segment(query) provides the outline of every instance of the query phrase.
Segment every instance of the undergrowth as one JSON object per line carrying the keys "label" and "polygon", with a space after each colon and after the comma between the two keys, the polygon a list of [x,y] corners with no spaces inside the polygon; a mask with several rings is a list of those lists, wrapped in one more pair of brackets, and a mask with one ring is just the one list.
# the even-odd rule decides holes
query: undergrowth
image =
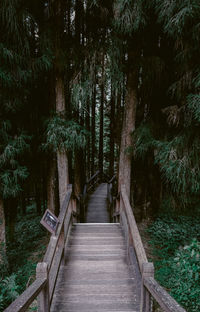
{"label": "undergrowth", "polygon": [[9,266],[6,275],[4,269],[4,274],[0,280],[0,311],[2,311],[20,294],[32,283],[35,277],[36,264],[41,260],[46,249],[45,238],[47,233],[41,228],[40,221],[41,217],[35,214],[34,210],[30,208],[26,216],[19,216],[16,224],[15,231],[15,241],[7,244],[7,255]]}
{"label": "undergrowth", "polygon": [[155,277],[188,312],[200,312],[200,217],[178,216],[169,217],[169,215],[162,215],[153,222],[148,229],[151,238],[150,243],[152,245],[154,254],[153,261],[155,265]]}

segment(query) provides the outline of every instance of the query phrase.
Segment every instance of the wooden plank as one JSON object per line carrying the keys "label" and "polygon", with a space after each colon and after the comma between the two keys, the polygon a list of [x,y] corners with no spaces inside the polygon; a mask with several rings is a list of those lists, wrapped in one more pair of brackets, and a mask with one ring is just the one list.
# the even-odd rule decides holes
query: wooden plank
{"label": "wooden plank", "polygon": [[33,284],[28,287],[27,290],[22,293],[8,308],[3,311],[5,312],[23,312],[27,310],[27,309],[33,301],[36,298],[47,282],[47,279],[43,278],[44,279],[36,279],[33,283]]}
{"label": "wooden plank", "polygon": [[150,293],[155,299],[159,304],[162,309],[164,309],[165,312],[186,312],[186,310],[181,307],[168,293],[164,288],[160,286],[158,282],[153,278],[151,277],[146,277],[148,278],[144,278],[144,285]]}
{"label": "wooden plank", "polygon": [[133,241],[135,250],[137,255],[138,263],[139,263],[140,271],[142,274],[143,263],[144,263],[148,262],[147,258],[143,245],[138,228],[135,220],[131,206],[127,195],[126,190],[124,185],[122,185],[121,188],[121,195],[124,205],[124,207],[126,214],[129,226],[130,231],[132,236]]}

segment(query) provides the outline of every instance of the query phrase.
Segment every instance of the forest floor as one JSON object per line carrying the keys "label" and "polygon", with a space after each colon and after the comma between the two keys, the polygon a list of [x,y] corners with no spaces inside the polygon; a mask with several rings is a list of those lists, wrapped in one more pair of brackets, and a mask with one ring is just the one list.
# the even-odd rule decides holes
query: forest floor
{"label": "forest floor", "polygon": [[[153,262],[155,267],[155,277],[162,286],[189,312],[200,312],[200,264],[199,260],[200,256],[200,218],[194,213],[195,217],[183,215],[169,215],[161,215],[154,219],[145,220],[138,224],[138,226],[145,249],[147,254],[148,260]],[[161,311],[158,307],[155,311]]]}

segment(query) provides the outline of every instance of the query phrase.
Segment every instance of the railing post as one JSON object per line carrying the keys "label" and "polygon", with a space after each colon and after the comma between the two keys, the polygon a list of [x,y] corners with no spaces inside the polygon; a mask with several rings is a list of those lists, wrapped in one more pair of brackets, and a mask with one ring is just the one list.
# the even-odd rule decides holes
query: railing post
{"label": "railing post", "polygon": [[48,268],[48,264],[44,262],[37,264],[36,273],[36,278],[43,278],[47,279],[46,285],[44,287],[38,296],[38,312],[50,312],[50,308],[49,291],[49,283]]}
{"label": "railing post", "polygon": [[151,312],[151,298],[150,294],[146,288],[145,289],[144,282],[144,278],[149,277],[154,277],[154,267],[153,263],[147,262],[148,263],[143,263],[142,279],[141,292],[141,297],[140,312]]}

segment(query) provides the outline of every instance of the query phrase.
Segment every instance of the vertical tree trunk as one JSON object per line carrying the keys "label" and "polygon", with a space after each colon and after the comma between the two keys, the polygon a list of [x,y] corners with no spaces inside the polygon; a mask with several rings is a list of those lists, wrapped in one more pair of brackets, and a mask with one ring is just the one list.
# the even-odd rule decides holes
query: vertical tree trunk
{"label": "vertical tree trunk", "polygon": [[[58,0],[54,2],[55,7],[53,11],[55,20],[55,61],[55,88],[56,108],[56,112],[61,118],[65,119],[65,109],[66,111],[65,103],[64,80],[64,76],[62,62],[61,57],[63,48],[63,44],[64,24],[65,18],[64,14],[65,10],[66,2],[62,0]],[[57,158],[58,178],[59,192],[59,196],[60,210],[65,197],[67,191],[67,187],[69,183],[68,160],[66,151],[61,149],[57,151]]]}
{"label": "vertical tree trunk", "polygon": [[51,159],[53,160],[49,161],[49,170],[47,180],[47,208],[54,213],[55,213],[56,209],[56,163],[55,159]]}
{"label": "vertical tree trunk", "polygon": [[114,91],[111,85],[111,93],[110,110],[110,153],[109,170],[109,174],[111,178],[114,174],[114,133],[115,115],[115,102]]}
{"label": "vertical tree trunk", "polygon": [[2,198],[0,198],[0,264],[3,264],[4,260],[5,262],[6,252],[6,241],[5,224],[5,219],[4,210],[4,206]]}
{"label": "vertical tree trunk", "polygon": [[[91,176],[91,148],[90,150],[91,144],[91,140],[89,136],[88,140],[86,154],[86,164],[87,164],[86,168],[87,168],[86,172],[86,176],[89,177]],[[85,120],[86,124],[86,128],[89,134],[90,132],[90,104],[88,100],[87,104],[86,121]]]}
{"label": "vertical tree trunk", "polygon": [[93,94],[92,111],[92,126],[91,130],[92,134],[91,143],[92,143],[91,150],[91,175],[93,175],[95,170],[95,157],[96,147],[95,149],[96,141],[96,135],[95,131],[96,121],[96,72],[95,75],[93,90]]}
{"label": "vertical tree trunk", "polygon": [[[67,192],[67,187],[69,183],[68,161],[68,160],[66,151],[62,150],[58,150],[57,153],[57,162],[58,174],[59,192],[60,210],[65,197],[65,196]],[[63,119],[65,116],[65,104],[64,87],[64,83],[62,77],[59,75],[57,75],[56,80],[56,111]]]}
{"label": "vertical tree trunk", "polygon": [[100,176],[102,176],[103,172],[103,139],[104,121],[104,55],[103,53],[102,66],[102,75],[101,80],[102,78],[101,85],[101,95],[100,112],[100,118],[99,135],[99,164]]}
{"label": "vertical tree trunk", "polygon": [[[121,138],[120,154],[119,167],[119,191],[122,184],[125,185],[128,197],[130,198],[131,173],[131,162],[132,156],[129,149],[133,145],[132,140],[132,134],[135,129],[136,114],[137,100],[138,76],[138,71],[130,67],[127,77],[127,92],[125,100],[125,105],[124,109],[123,122]],[[129,55],[129,64],[132,64],[136,60]]]}
{"label": "vertical tree trunk", "polygon": [[81,149],[77,149],[75,153],[74,170],[74,191],[76,196],[78,196],[82,193],[83,185],[84,182],[83,181],[84,176],[83,171],[84,173],[84,167],[83,162],[84,164],[83,157],[83,150]]}

